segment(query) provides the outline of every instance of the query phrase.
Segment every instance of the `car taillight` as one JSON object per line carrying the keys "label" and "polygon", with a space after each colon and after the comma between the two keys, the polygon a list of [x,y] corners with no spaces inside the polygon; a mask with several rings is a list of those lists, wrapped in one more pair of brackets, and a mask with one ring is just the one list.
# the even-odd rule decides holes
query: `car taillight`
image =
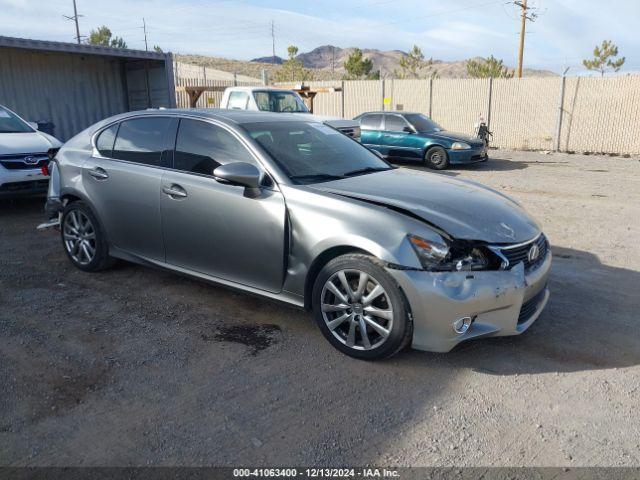
{"label": "car taillight", "polygon": [[41,167],[41,173],[46,176],[50,176],[49,166],[48,162],[46,163],[44,163]]}

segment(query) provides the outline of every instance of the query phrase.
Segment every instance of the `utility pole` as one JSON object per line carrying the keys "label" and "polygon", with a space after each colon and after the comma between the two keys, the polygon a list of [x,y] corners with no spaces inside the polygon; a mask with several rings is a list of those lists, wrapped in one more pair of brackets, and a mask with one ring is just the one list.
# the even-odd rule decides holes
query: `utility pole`
{"label": "utility pole", "polygon": [[72,20],[75,22],[76,36],[77,43],[80,44],[81,42],[81,37],[79,29],[79,25],[78,18],[83,15],[78,15],[77,11],[76,0],[73,0],[73,4],[74,14],[73,16],[68,16],[64,15],[62,16],[68,19],[68,20]]}
{"label": "utility pole", "polygon": [[527,6],[527,0],[515,0],[514,4],[522,9],[521,18],[521,27],[518,58],[517,75],[518,79],[522,77],[523,58],[525,37],[526,29],[526,20],[534,21],[537,16],[535,13],[528,14],[528,12],[531,8]]}
{"label": "utility pole", "polygon": [[272,62],[275,66],[276,61],[275,46],[275,37],[274,26],[274,22],[275,21],[271,20],[271,26],[272,46]]}
{"label": "utility pole", "polygon": [[332,80],[335,79],[335,46],[331,45],[332,51],[332,61],[331,65],[332,71],[332,77],[331,75]]}
{"label": "utility pole", "polygon": [[145,47],[145,51],[148,51],[147,37],[146,24],[144,16],[143,19],[143,23],[144,37]]}

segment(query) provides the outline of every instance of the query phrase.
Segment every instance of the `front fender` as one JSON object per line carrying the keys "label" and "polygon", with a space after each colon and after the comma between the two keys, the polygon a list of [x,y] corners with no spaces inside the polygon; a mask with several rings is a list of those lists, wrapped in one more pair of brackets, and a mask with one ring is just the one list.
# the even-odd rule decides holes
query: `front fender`
{"label": "front fender", "polygon": [[446,142],[439,141],[431,139],[427,139],[423,146],[422,153],[423,157],[429,149],[435,147],[440,147],[446,150],[450,150],[451,144]]}
{"label": "front fender", "polygon": [[324,256],[325,252],[333,250],[337,255],[349,251],[364,251],[387,263],[398,265],[412,269],[421,269],[422,267],[406,235],[413,234],[437,241],[441,236],[425,223],[388,208],[336,194],[323,192],[312,187],[296,187],[280,185],[286,201],[290,223],[290,244],[284,290],[303,296],[307,279],[307,275],[319,257],[325,262],[331,259]]}
{"label": "front fender", "polygon": [[369,238],[354,234],[348,233],[341,235],[332,237],[324,238],[313,246],[310,255],[314,260],[321,256],[326,252],[332,249],[341,248],[350,248],[356,250],[362,250],[383,261],[389,263],[398,264],[399,259],[397,253],[393,252]]}

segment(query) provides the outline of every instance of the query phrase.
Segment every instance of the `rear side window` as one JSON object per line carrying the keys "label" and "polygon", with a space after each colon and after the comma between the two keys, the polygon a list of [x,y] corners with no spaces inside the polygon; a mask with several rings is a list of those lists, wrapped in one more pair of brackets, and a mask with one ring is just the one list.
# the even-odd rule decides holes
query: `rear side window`
{"label": "rear side window", "polygon": [[161,117],[151,117],[128,120],[121,122],[114,145],[112,157],[117,159],[140,163],[152,166],[165,166],[162,161],[165,142],[165,135],[170,123],[170,119]]}
{"label": "rear side window", "polygon": [[96,148],[101,156],[110,158],[112,155],[114,143],[116,135],[118,128],[118,124],[114,124],[101,132],[96,141]]}
{"label": "rear side window", "polygon": [[233,134],[222,128],[207,122],[189,119],[181,119],[177,135],[174,159],[174,168],[182,171],[207,175],[212,175],[214,169],[223,164],[234,162],[245,162],[256,164],[255,160],[247,149]]}
{"label": "rear side window", "polygon": [[360,122],[362,130],[381,130],[382,118],[384,117],[380,114],[368,114],[370,115],[365,115],[361,117]]}
{"label": "rear side window", "polygon": [[229,97],[228,108],[233,109],[239,109],[246,110],[248,98],[249,98],[247,93],[238,91],[235,91],[230,93]]}
{"label": "rear side window", "polygon": [[385,131],[397,131],[399,132],[404,130],[404,128],[408,126],[407,122],[399,115],[385,115]]}

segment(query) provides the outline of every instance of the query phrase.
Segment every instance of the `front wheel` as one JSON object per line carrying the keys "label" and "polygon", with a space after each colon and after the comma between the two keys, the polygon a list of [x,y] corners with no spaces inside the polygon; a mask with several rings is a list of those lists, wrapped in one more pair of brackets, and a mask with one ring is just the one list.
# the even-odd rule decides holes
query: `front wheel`
{"label": "front wheel", "polygon": [[336,258],[327,263],[320,272],[315,282],[312,294],[312,304],[315,318],[323,334],[335,348],[350,356],[361,359],[372,360],[390,357],[406,346],[410,342],[412,331],[412,324],[408,306],[403,294],[397,284],[374,257],[358,254],[348,254]]}
{"label": "front wheel", "polygon": [[429,167],[433,169],[440,170],[445,169],[449,164],[448,156],[446,150],[441,147],[437,146],[429,149],[425,152],[425,164]]}

